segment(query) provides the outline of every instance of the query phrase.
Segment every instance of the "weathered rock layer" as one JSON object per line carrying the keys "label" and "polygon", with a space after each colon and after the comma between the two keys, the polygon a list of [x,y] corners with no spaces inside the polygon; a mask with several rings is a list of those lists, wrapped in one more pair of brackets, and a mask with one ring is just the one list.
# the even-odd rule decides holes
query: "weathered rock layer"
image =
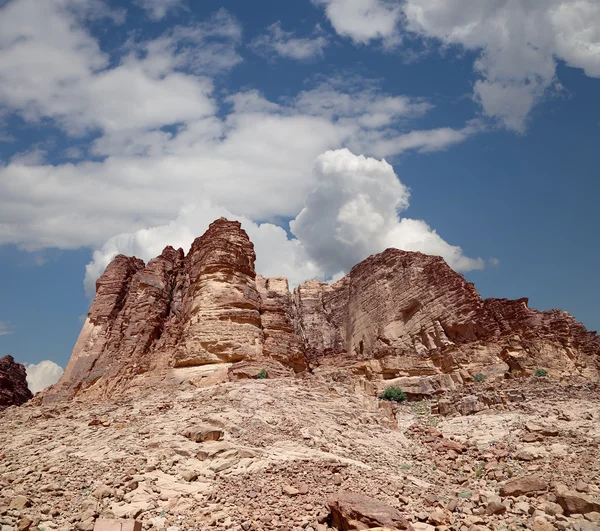
{"label": "weathered rock layer", "polygon": [[12,356],[8,355],[0,358],[0,410],[13,405],[21,405],[33,397],[31,392],[28,387],[26,379],[26,368],[21,364],[16,362]]}
{"label": "weathered rock layer", "polygon": [[428,395],[452,389],[480,372],[486,377],[523,376],[534,373],[538,367],[557,374],[575,374],[594,379],[598,378],[600,339],[596,332],[589,332],[568,313],[558,310],[541,312],[528,307],[528,300],[482,299],[473,285],[451,269],[442,258],[388,248],[385,252],[370,257],[353,268],[349,274],[333,285],[315,281],[305,283],[294,290],[300,329],[305,341],[306,354],[312,366],[331,367],[346,365],[351,360],[353,372],[391,384],[391,380],[415,395]]}
{"label": "weathered rock layer", "polygon": [[170,370],[229,363],[229,378],[251,377],[265,369],[270,376],[329,370],[361,375],[375,382],[374,388],[395,381],[414,395],[426,395],[452,389],[480,371],[488,376],[525,375],[539,367],[556,372],[598,378],[599,335],[587,331],[567,313],[557,310],[541,312],[528,308],[527,300],[481,299],[475,288],[438,257],[391,249],[362,261],[344,278],[332,285],[312,280],[300,286],[291,295],[285,278],[264,278],[255,274],[255,249],[239,223],[221,219],[214,222],[203,236],[195,240],[187,256],[182,251],[167,247],[160,256],[145,264],[137,258],[117,256],[98,280],[96,296],[64,374],[58,384],[45,393],[44,400],[51,401],[76,396],[100,396],[124,390],[134,378],[162,379]]}

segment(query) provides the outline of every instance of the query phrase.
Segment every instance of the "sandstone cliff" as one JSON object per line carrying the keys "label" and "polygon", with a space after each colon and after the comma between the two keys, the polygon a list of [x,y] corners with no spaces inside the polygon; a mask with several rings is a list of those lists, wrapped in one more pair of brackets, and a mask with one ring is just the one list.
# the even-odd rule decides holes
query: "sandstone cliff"
{"label": "sandstone cliff", "polygon": [[291,318],[291,298],[285,279],[257,279],[254,266],[255,256],[253,246],[239,222],[231,222],[222,218],[210,225],[206,233],[194,241],[187,256],[182,251],[167,247],[160,256],[145,264],[137,258],[118,255],[98,280],[96,296],[62,378],[45,396],[46,402],[71,397],[84,390],[91,396],[104,395],[125,388],[132,379],[142,374],[151,379],[164,377],[169,368],[197,367],[209,364],[244,362],[248,370],[259,372],[262,367],[269,367],[271,374],[292,374],[307,369],[301,343],[294,333]]}
{"label": "sandstone cliff", "polygon": [[21,364],[16,362],[12,356],[8,355],[0,358],[0,410],[13,405],[21,405],[33,397],[31,392],[28,387],[26,379],[26,368]]}
{"label": "sandstone cliff", "polygon": [[295,302],[299,319],[298,327],[304,339],[307,358],[313,368],[350,367],[352,372],[389,385],[394,383],[417,395],[428,395],[455,388],[480,372],[488,377],[525,376],[542,367],[557,375],[570,374],[597,379],[600,355],[600,337],[594,332],[589,332],[568,313],[557,310],[542,312],[528,308],[528,300],[482,299],[473,285],[451,269],[442,258],[388,248],[385,252],[370,257],[353,268],[347,276],[332,285],[315,281],[306,282],[295,290]]}
{"label": "sandstone cliff", "polygon": [[134,381],[152,382],[171,377],[174,372],[218,364],[226,367],[230,378],[252,377],[265,368],[270,376],[290,375],[311,370],[363,376],[374,383],[373,390],[394,381],[414,395],[429,395],[454,388],[481,372],[488,376],[527,375],[540,366],[557,374],[576,374],[597,379],[600,338],[563,311],[540,312],[528,308],[526,300],[481,299],[474,286],[437,257],[391,249],[362,261],[345,277],[333,285],[311,280],[290,293],[286,279],[256,276],[254,247],[240,224],[222,218],[214,222],[203,236],[195,240],[188,255],[169,247],[147,264],[136,258],[117,256],[97,282],[97,293],[69,363],[59,383],[43,395],[46,402],[78,396],[97,397],[124,390]]}

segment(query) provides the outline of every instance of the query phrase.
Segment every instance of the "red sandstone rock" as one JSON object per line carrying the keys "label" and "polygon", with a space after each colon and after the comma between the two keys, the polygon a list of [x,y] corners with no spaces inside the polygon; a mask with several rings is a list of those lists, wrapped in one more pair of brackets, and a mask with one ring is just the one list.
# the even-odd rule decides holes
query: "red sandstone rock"
{"label": "red sandstone rock", "polygon": [[118,255],[97,282],[97,294],[65,372],[59,383],[45,393],[44,400],[51,401],[69,398],[85,390],[86,396],[105,396],[117,390],[123,390],[132,379],[143,374],[151,378],[160,378],[164,370],[170,368],[193,367],[218,363],[251,363],[257,372],[266,367],[271,375],[287,375],[306,369],[302,343],[294,331],[292,300],[285,279],[257,279],[254,267],[255,257],[253,246],[240,224],[221,218],[210,225],[206,233],[194,241],[188,255],[169,247],[146,265],[139,259]]}
{"label": "red sandstone rock", "polygon": [[221,363],[231,379],[254,377],[265,369],[270,378],[302,372],[310,366],[316,370],[338,370],[371,378],[375,393],[388,385],[398,385],[413,396],[429,396],[453,390],[482,372],[491,377],[503,376],[511,371],[532,375],[536,368],[546,368],[551,375],[574,374],[597,380],[600,355],[600,338],[560,310],[541,312],[527,308],[527,300],[482,299],[473,285],[451,269],[442,258],[394,249],[370,257],[353,268],[347,276],[332,285],[312,280],[289,292],[286,279],[256,276],[254,247],[240,224],[222,218],[211,224],[205,235],[195,240],[188,255],[169,247],[146,265],[139,259],[118,255],[97,282],[97,294],[61,382],[43,394],[46,402],[75,396],[104,396],[123,390],[134,380],[150,381],[164,378],[168,370]]}
{"label": "red sandstone rock", "polygon": [[12,356],[8,355],[0,358],[0,410],[13,405],[21,405],[33,397],[33,396],[27,385],[26,376],[26,368],[21,364],[16,362]]}
{"label": "red sandstone rock", "polygon": [[415,395],[431,395],[450,390],[482,371],[501,376],[512,370],[532,374],[539,366],[556,373],[579,374],[594,379],[598,377],[597,360],[600,353],[600,339],[596,333],[588,332],[567,313],[556,310],[541,312],[527,308],[527,300],[482,299],[472,284],[451,269],[442,258],[388,248],[384,253],[372,256],[354,267],[348,275],[333,285],[312,281],[300,285],[294,292],[298,316],[298,328],[305,341],[307,356],[313,366],[347,365],[352,361],[354,373],[381,379],[381,386],[398,385]]}
{"label": "red sandstone rock", "polygon": [[331,498],[328,502],[331,513],[331,526],[341,531],[368,529],[379,527],[387,527],[395,529],[412,529],[411,525],[397,509],[370,497],[361,494],[349,492],[342,492]]}

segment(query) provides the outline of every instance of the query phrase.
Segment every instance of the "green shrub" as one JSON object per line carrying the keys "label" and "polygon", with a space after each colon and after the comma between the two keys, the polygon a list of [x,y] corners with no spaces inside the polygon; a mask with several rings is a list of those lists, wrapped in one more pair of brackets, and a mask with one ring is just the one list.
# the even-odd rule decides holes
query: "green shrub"
{"label": "green shrub", "polygon": [[473,378],[475,382],[481,382],[485,381],[486,377],[485,375],[481,373],[476,373]]}
{"label": "green shrub", "polygon": [[407,397],[405,393],[402,389],[398,387],[391,386],[386,388],[384,392],[379,396],[380,399],[389,401],[402,402],[407,400]]}
{"label": "green shrub", "polygon": [[548,375],[548,371],[544,369],[537,369],[535,372],[535,376],[538,377],[547,377]]}
{"label": "green shrub", "polygon": [[257,379],[267,379],[268,375],[266,369],[263,368],[256,376]]}

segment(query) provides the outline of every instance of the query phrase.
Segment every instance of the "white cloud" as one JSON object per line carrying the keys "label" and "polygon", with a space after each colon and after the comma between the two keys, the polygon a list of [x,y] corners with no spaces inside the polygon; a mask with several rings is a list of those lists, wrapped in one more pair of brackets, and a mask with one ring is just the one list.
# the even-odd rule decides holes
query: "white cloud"
{"label": "white cloud", "polygon": [[383,156],[389,156],[411,150],[420,151],[439,150],[469,137],[465,130],[421,131],[402,134],[391,126],[401,124],[406,127],[409,120],[424,113],[431,105],[421,100],[383,94],[373,89],[349,93],[337,89],[327,95],[331,102],[324,106],[323,89],[319,87],[313,91],[303,92],[298,98],[283,104],[267,101],[255,91],[233,95],[229,100],[234,108],[223,118],[212,116],[187,118],[173,133],[154,129],[109,131],[93,143],[92,152],[107,158],[98,162],[80,161],[58,164],[26,165],[18,160],[0,169],[0,243],[14,243],[30,250],[48,247],[72,248],[100,245],[112,235],[170,222],[191,198],[206,199],[231,211],[254,219],[293,218],[302,207],[304,199],[313,186],[312,162],[321,152],[343,145],[351,146],[354,151]]}
{"label": "white cloud", "polygon": [[561,60],[570,66],[583,69],[587,76],[600,77],[600,2],[593,0],[458,0],[449,2],[445,0],[314,0],[325,7],[326,15],[339,35],[350,37],[354,42],[362,44],[377,39],[393,39],[398,34],[416,36],[438,42],[445,48],[456,46],[480,53],[473,67],[478,77],[474,85],[474,97],[480,104],[485,114],[496,119],[507,128],[519,132],[525,132],[530,110],[548,94],[549,89],[560,86],[556,74],[556,61]]}
{"label": "white cloud", "polygon": [[335,30],[341,36],[348,37],[357,44],[366,44],[373,40],[382,39],[389,44],[397,42],[399,36],[398,25],[402,15],[401,6],[397,0],[313,0],[313,4],[324,6],[327,17]]}
{"label": "white cloud", "polygon": [[0,336],[10,334],[14,332],[14,327],[10,322],[6,322],[0,321]]}
{"label": "white cloud", "polygon": [[27,364],[26,367],[27,377],[26,377],[28,386],[31,392],[34,394],[41,391],[57,382],[63,373],[63,368],[52,361],[48,360],[44,360],[36,364]]}
{"label": "white cloud", "polygon": [[302,210],[290,224],[291,232],[297,237],[290,239],[281,227],[268,223],[258,224],[243,216],[236,216],[226,209],[206,202],[182,210],[175,220],[167,224],[122,234],[109,239],[101,248],[94,252],[93,260],[86,268],[85,288],[89,297],[93,296],[97,279],[111,260],[118,254],[135,255],[147,261],[160,254],[165,245],[181,247],[187,252],[194,238],[201,235],[212,221],[222,216],[240,221],[254,243],[257,256],[256,268],[258,273],[268,276],[287,276],[292,287],[310,278],[337,278],[357,263],[372,254],[393,247],[443,256],[452,267],[461,271],[483,268],[483,260],[467,258],[459,247],[449,245],[423,221],[399,217],[397,213],[409,207],[409,192],[386,161],[355,155],[346,149],[325,152],[317,158],[314,169],[316,179]]}
{"label": "white cloud", "polygon": [[43,118],[51,118],[70,135],[79,135],[93,129],[108,132],[159,128],[188,120],[195,120],[216,113],[216,105],[212,97],[213,83],[208,75],[235,66],[241,59],[235,50],[241,38],[241,27],[226,11],[221,10],[206,22],[184,27],[175,27],[156,39],[129,45],[130,50],[115,67],[108,68],[109,58],[85,28],[84,21],[66,0],[55,2],[47,0],[22,0],[9,3],[0,10],[0,103],[6,108],[20,113],[26,120],[35,122]]}
{"label": "white cloud", "polygon": [[141,7],[148,12],[148,14],[153,20],[158,21],[162,19],[172,11],[176,12],[186,7],[186,0],[134,0],[135,4]]}
{"label": "white cloud", "polygon": [[[147,258],[158,254],[164,245],[191,241],[216,217],[233,213],[242,218],[263,256],[273,258],[257,265],[264,274],[285,274],[294,282],[307,276],[329,276],[340,272],[310,250],[312,239],[288,240],[284,230],[271,223],[256,224],[256,220],[269,221],[294,218],[314,195],[323,176],[312,171],[313,161],[322,153],[344,145],[368,156],[387,157],[411,150],[421,152],[445,149],[477,132],[477,127],[416,129],[413,123],[431,109],[433,104],[421,98],[382,92],[376,83],[354,78],[331,78],[286,99],[271,101],[253,89],[225,94],[219,87],[219,75],[241,61],[236,51],[242,40],[242,27],[223,9],[206,21],[172,28],[149,41],[129,41],[116,59],[105,53],[85,26],[86,15],[73,7],[78,0],[19,0],[0,9],[0,105],[30,121],[56,125],[72,136],[92,131],[96,136],[83,152],[63,150],[64,162],[51,164],[35,153],[17,157],[0,167],[0,244],[13,243],[28,251],[52,247],[71,249],[83,246],[99,249],[88,277],[93,279],[117,251],[137,254]],[[351,230],[350,216],[367,214],[375,219],[380,204],[368,194],[377,192],[369,186],[363,201],[338,205],[343,223],[336,234],[343,238],[358,237]],[[392,228],[395,216],[388,210],[380,214]],[[93,155],[93,161],[67,157]],[[203,207],[181,209],[195,203]]]}
{"label": "white cloud", "polygon": [[303,244],[309,257],[321,265],[330,276],[341,270],[348,271],[351,267],[371,254],[383,251],[386,247],[391,247],[443,256],[452,268],[463,271],[483,268],[484,264],[481,259],[472,259],[464,256],[460,247],[449,245],[423,221],[399,217],[399,213],[407,209],[409,205],[409,191],[399,180],[392,167],[385,161],[355,155],[346,149],[325,152],[318,157],[315,166],[317,185],[309,194],[304,208],[290,224],[291,231]]}
{"label": "white cloud", "polygon": [[318,25],[310,37],[296,37],[294,32],[282,30],[280,20],[267,28],[266,33],[259,36],[251,42],[250,47],[256,52],[267,57],[276,56],[298,60],[308,60],[323,56],[325,48],[329,42]]}
{"label": "white cloud", "polygon": [[357,121],[363,130],[380,129],[396,124],[399,120],[412,119],[422,116],[434,106],[424,99],[405,96],[393,96],[381,94],[378,89],[370,84],[359,79],[350,80],[350,85],[355,85],[352,89],[344,87],[349,81],[333,78],[319,84],[314,88],[300,92],[295,100],[295,107],[300,111],[309,115],[326,117],[331,120],[347,123],[351,120]]}

